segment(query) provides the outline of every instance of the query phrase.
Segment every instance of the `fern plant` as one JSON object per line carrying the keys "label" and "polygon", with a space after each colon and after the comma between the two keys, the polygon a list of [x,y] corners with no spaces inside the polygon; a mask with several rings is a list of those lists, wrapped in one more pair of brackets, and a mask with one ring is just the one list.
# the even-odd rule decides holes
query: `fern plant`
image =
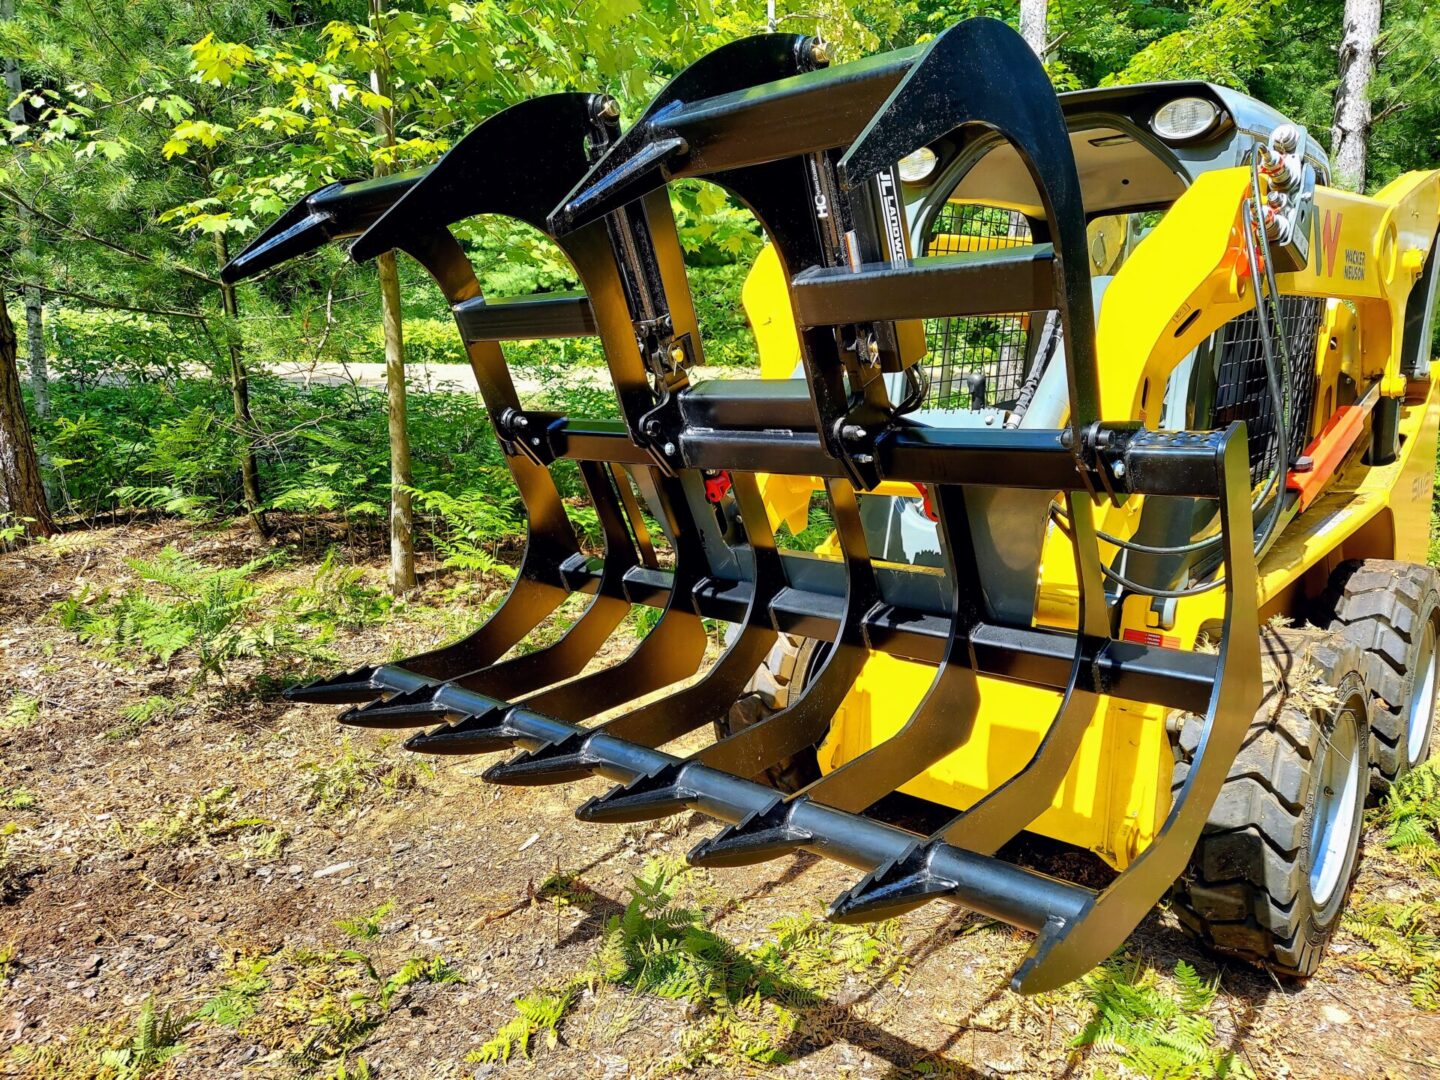
{"label": "fern plant", "polygon": [[123,1080],[142,1077],[156,1070],[184,1049],[180,1037],[192,1021],[192,1017],[176,1013],[167,1008],[157,1008],[153,995],[145,1000],[136,1019],[134,1035],[128,1045],[103,1051],[100,1063],[114,1069]]}
{"label": "fern plant", "polygon": [[1189,1078],[1240,1076],[1246,1071],[1231,1053],[1215,1046],[1215,1026],[1208,1013],[1217,995],[1218,982],[1204,979],[1187,962],[1178,961],[1173,976],[1173,993],[1162,986],[1155,972],[1137,961],[1132,964],[1111,960],[1083,978],[1083,994],[1095,1012],[1071,1046],[1092,1049],[1117,1056],[1126,1067],[1140,1075],[1170,1080]]}
{"label": "fern plant", "polygon": [[81,641],[98,643],[108,655],[137,657],[167,664],[184,650],[197,660],[196,684],[214,676],[225,682],[229,665],[239,658],[278,654],[308,655],[315,652],[294,630],[276,621],[260,618],[260,589],[252,577],[273,560],[267,556],[236,567],[210,568],[169,546],[153,559],[129,559],[127,563],[144,584],[113,597],[107,592],[93,594],[87,586],[52,608],[53,617]]}
{"label": "fern plant", "polygon": [[796,1030],[806,1009],[821,1005],[848,972],[861,973],[885,967],[897,978],[904,972],[893,922],[865,928],[836,926],[804,914],[773,924],[774,938],[753,951],[738,948],[707,927],[703,910],[685,903],[704,876],[677,859],[656,859],[647,864],[631,883],[626,908],[610,919],[596,951],[584,971],[561,985],[542,988],[515,999],[516,1015],[466,1060],[503,1063],[516,1053],[529,1054],[532,1042],[539,1037],[551,1048],[558,1043],[560,1027],[583,988],[610,985],[691,1005],[700,1021],[688,1028],[675,1067],[686,1068],[705,1060],[713,1064],[776,1063],[786,1060],[785,1043]]}
{"label": "fern plant", "polygon": [[1440,1009],[1440,906],[1426,899],[1417,899],[1402,904],[1368,899],[1351,901],[1343,917],[1343,927],[1369,947],[1357,958],[1360,965],[1378,968],[1408,983],[1412,1000],[1418,1007],[1428,1010]]}
{"label": "fern plant", "polygon": [[1387,848],[1427,857],[1437,845],[1437,830],[1440,826],[1440,762],[1431,760],[1411,771],[1393,784],[1381,811],[1381,824]]}

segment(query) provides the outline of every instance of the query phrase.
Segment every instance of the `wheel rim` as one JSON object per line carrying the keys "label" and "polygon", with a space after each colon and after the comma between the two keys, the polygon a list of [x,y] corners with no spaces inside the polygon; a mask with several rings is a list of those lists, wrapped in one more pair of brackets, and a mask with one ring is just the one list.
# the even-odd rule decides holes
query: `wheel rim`
{"label": "wheel rim", "polygon": [[1434,623],[1426,621],[1416,665],[1417,680],[1412,688],[1407,717],[1407,764],[1412,767],[1423,757],[1429,743],[1434,713],[1437,682],[1437,663],[1440,659],[1436,649],[1436,632]]}
{"label": "wheel rim", "polygon": [[1312,867],[1309,878],[1310,891],[1317,906],[1324,907],[1334,894],[1354,843],[1358,822],[1355,810],[1360,792],[1361,763],[1358,757],[1358,737],[1353,711],[1346,704],[1337,715],[1337,723],[1322,744],[1322,758],[1319,764],[1320,787],[1312,827],[1311,841]]}

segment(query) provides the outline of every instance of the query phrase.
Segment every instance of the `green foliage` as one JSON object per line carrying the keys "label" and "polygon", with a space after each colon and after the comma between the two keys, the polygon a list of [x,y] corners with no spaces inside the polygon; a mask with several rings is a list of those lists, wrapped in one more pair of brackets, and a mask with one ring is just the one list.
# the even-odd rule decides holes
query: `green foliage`
{"label": "green foliage", "polygon": [[433,772],[433,766],[412,757],[396,758],[395,754],[384,755],[366,746],[356,747],[347,737],[336,757],[327,762],[305,762],[300,765],[300,772],[306,775],[306,806],[326,814],[345,812],[370,799],[388,800],[419,787]]}
{"label": "green foliage", "polygon": [[195,1014],[197,1019],[233,1029],[238,1029],[257,1012],[259,1000],[272,983],[265,973],[271,962],[269,957],[239,957],[232,966],[229,976],[218,992],[204,1003]]}
{"label": "green foliage", "polygon": [[158,815],[147,819],[138,825],[136,831],[156,844],[168,847],[182,847],[209,844],[216,840],[235,837],[272,825],[266,818],[254,816],[236,816],[236,789],[228,785],[213,789],[185,803],[165,806]]}
{"label": "green foliage", "polygon": [[452,964],[439,955],[410,957],[389,975],[382,975],[368,956],[352,949],[335,952],[313,953],[298,951],[292,954],[299,967],[299,986],[290,993],[285,1004],[288,1012],[303,1015],[309,1034],[285,1055],[290,1064],[307,1076],[328,1065],[367,1071],[333,1072],[329,1075],[367,1076],[369,1068],[350,1056],[388,1018],[408,989],[423,984],[442,985],[464,981]]}
{"label": "green foliage", "polygon": [[1424,763],[1393,784],[1380,811],[1382,830],[1387,848],[1431,858],[1438,853],[1431,850],[1440,847],[1436,831],[1440,824],[1440,763],[1432,760]]}
{"label": "green foliage", "polygon": [[1382,970],[1408,984],[1412,1000],[1418,1007],[1428,1010],[1440,1009],[1440,906],[1431,900],[1419,899],[1401,903],[1366,898],[1350,900],[1343,917],[1344,928],[1368,946],[1356,960],[1360,967]]}
{"label": "green foliage", "polygon": [[394,901],[390,900],[382,904],[372,912],[359,918],[337,920],[334,925],[348,936],[358,941],[370,939],[379,935],[381,923],[394,907]]}
{"label": "green foliage", "polygon": [[310,584],[300,586],[291,592],[287,607],[299,621],[320,626],[323,638],[328,638],[336,629],[355,630],[385,621],[391,613],[393,601],[389,594],[380,589],[365,584],[366,573],[363,567],[340,564],[337,550],[332,547],[327,551]]}
{"label": "green foliage", "polygon": [[178,702],[162,695],[151,695],[140,701],[124,706],[120,710],[124,723],[107,732],[107,737],[114,739],[133,739],[141,730],[155,722],[171,718],[178,712],[180,706]]}
{"label": "green foliage", "polygon": [[522,527],[522,522],[511,505],[496,501],[492,494],[479,490],[468,490],[453,494],[439,490],[413,490],[414,505],[435,515],[438,527],[431,535],[437,551],[441,555],[445,566],[474,573],[498,573],[508,577],[514,574],[514,570],[497,558],[500,544],[513,540]]}
{"label": "green foliage", "polygon": [[1177,962],[1171,986],[1163,985],[1155,972],[1136,963],[1111,960],[1082,979],[1084,998],[1094,1007],[1094,1014],[1072,1044],[1075,1048],[1089,1048],[1116,1056],[1128,1069],[1140,1075],[1178,1080],[1191,1077],[1218,1077],[1246,1075],[1242,1065],[1231,1053],[1215,1046],[1215,1024],[1208,1014],[1217,994],[1217,982],[1205,980],[1186,961]]}
{"label": "green foliage", "polygon": [[738,948],[707,927],[703,910],[692,905],[703,876],[677,859],[652,859],[633,880],[625,911],[610,918],[600,944],[585,971],[560,986],[544,987],[517,997],[514,1016],[466,1060],[504,1063],[517,1053],[529,1055],[532,1042],[539,1037],[549,1048],[558,1044],[560,1027],[584,988],[610,985],[690,1004],[696,1022],[687,1029],[673,1067],[726,1066],[785,1062],[785,1044],[796,1033],[804,1010],[820,1006],[848,973],[863,974],[881,970],[898,982],[905,969],[893,922],[871,927],[843,927],[806,915],[791,916],[770,926],[774,937],[753,951]]}
{"label": "green foliage", "polygon": [[40,699],[35,695],[19,692],[11,696],[0,719],[0,731],[17,731],[28,727],[38,718],[40,711]]}
{"label": "green foliage", "polygon": [[310,651],[302,638],[286,625],[259,617],[259,588],[252,577],[272,561],[268,556],[234,567],[210,568],[168,546],[154,559],[128,559],[127,564],[143,583],[112,597],[108,592],[93,594],[87,585],[51,609],[61,626],[75,633],[78,640],[99,644],[106,654],[155,661],[167,665],[182,650],[197,663],[196,684],[213,675],[224,681],[229,667],[237,659],[260,656],[301,655]]}
{"label": "green foliage", "polygon": [[17,811],[32,810],[38,806],[38,801],[35,795],[29,789],[21,787],[13,788],[0,788],[0,809],[5,809]]}
{"label": "green foliage", "polygon": [[135,1022],[134,1034],[128,1045],[105,1051],[101,1056],[101,1063],[115,1069],[122,1080],[146,1076],[183,1051],[184,1045],[178,1040],[192,1021],[192,1017],[173,1012],[168,1008],[157,1008],[153,995],[145,1000]]}

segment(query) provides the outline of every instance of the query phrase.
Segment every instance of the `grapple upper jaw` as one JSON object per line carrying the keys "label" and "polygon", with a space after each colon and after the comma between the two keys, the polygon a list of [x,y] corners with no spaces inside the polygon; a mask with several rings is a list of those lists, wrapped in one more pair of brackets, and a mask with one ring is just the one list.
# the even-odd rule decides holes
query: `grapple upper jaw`
{"label": "grapple upper jaw", "polygon": [[424,169],[381,178],[337,182],[325,185],[296,203],[221,269],[220,278],[225,284],[234,284],[255,276],[336,240],[358,235],[370,227],[383,213],[424,175]]}

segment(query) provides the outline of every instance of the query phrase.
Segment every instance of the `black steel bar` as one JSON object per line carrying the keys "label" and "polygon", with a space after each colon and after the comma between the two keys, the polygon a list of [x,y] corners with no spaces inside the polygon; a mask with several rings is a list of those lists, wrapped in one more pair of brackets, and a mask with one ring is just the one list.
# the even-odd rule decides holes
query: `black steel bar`
{"label": "black steel bar", "polygon": [[794,277],[790,286],[797,326],[814,327],[887,320],[935,318],[1037,310],[1055,307],[1053,249],[1048,243],[909,259],[901,263],[807,269]]}
{"label": "black steel bar", "polygon": [[499,299],[473,298],[454,307],[453,313],[465,341],[529,340],[591,336],[598,331],[589,301],[584,293],[545,293],[534,296]]}

